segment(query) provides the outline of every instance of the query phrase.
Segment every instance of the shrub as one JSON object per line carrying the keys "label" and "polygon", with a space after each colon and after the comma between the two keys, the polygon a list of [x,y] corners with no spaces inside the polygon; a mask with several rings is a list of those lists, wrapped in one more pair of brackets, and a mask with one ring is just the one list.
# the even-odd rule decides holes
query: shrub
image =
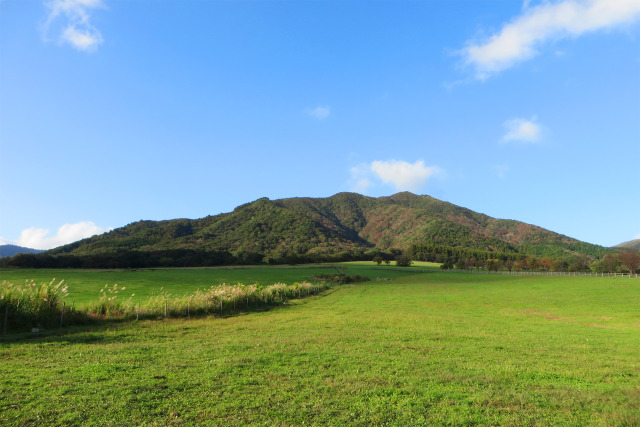
{"label": "shrub", "polygon": [[411,258],[407,255],[401,255],[397,257],[396,256],[395,262],[396,260],[396,265],[400,267],[409,267],[412,263],[412,262]]}
{"label": "shrub", "polygon": [[370,281],[370,278],[363,276],[358,275],[350,276],[343,274],[319,274],[314,276],[315,279],[324,282],[335,284],[340,284],[361,282]]}

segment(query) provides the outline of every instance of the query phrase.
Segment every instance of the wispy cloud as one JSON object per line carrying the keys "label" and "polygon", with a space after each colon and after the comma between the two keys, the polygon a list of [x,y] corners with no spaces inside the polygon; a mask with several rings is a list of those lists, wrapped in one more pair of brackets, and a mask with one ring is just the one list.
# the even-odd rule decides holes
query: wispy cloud
{"label": "wispy cloud", "polygon": [[367,189],[373,185],[370,179],[370,173],[371,169],[369,165],[364,164],[350,168],[350,181],[351,185],[350,186],[351,190],[360,193],[365,193]]}
{"label": "wispy cloud", "polygon": [[331,110],[329,106],[317,106],[316,108],[310,109],[307,110],[307,114],[308,114],[312,117],[319,120],[323,120],[327,119],[330,115],[331,114]]}
{"label": "wispy cloud", "polygon": [[103,0],[51,0],[44,3],[49,12],[43,27],[43,34],[46,41],[50,40],[50,34],[54,33],[59,43],[68,44],[80,51],[89,52],[94,52],[103,41],[101,33],[91,22],[91,15],[94,10],[100,8],[104,8]]}
{"label": "wispy cloud", "polygon": [[537,119],[535,116],[530,120],[519,118],[517,118],[505,121],[503,125],[506,131],[506,133],[501,140],[504,142],[535,143],[540,141],[542,134],[542,127],[537,123]]}
{"label": "wispy cloud", "polygon": [[640,0],[564,0],[552,3],[546,2],[529,8],[529,1],[524,1],[522,14],[503,26],[500,32],[482,41],[469,41],[461,53],[466,64],[474,68],[477,79],[484,79],[538,55],[538,48],[547,41],[570,37],[576,37],[589,32],[621,26],[632,22],[640,18]]}
{"label": "wispy cloud", "polygon": [[369,164],[364,164],[351,168],[350,172],[351,174],[352,190],[362,192],[373,186],[375,181],[393,185],[399,191],[418,191],[427,184],[429,178],[441,172],[440,168],[436,166],[425,166],[424,161],[420,160],[413,163],[409,163],[405,161],[393,160],[387,160],[383,161],[374,161]]}
{"label": "wispy cloud", "polygon": [[100,227],[90,221],[72,224],[66,224],[60,227],[55,235],[50,236],[50,230],[42,228],[31,227],[23,230],[17,240],[11,243],[21,246],[34,249],[49,249],[77,241],[97,234],[101,234],[111,229]]}

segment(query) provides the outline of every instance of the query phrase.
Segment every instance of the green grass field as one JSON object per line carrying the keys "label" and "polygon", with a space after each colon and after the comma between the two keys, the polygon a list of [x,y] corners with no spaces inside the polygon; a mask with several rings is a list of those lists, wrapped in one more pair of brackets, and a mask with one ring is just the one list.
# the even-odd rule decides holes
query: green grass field
{"label": "green grass field", "polygon": [[417,269],[436,269],[436,263],[417,263],[415,267],[406,271],[393,266],[377,266],[371,262],[351,262],[336,264],[319,264],[292,266],[243,266],[171,269],[101,270],[14,269],[0,269],[0,281],[5,280],[14,283],[23,283],[29,280],[48,283],[55,278],[56,282],[62,280],[69,286],[69,294],[65,301],[70,304],[75,302],[78,307],[84,306],[90,302],[98,299],[100,290],[106,285],[117,285],[127,287],[121,296],[127,297],[134,293],[136,299],[144,299],[161,291],[165,291],[177,296],[183,295],[224,283],[231,284],[241,283],[248,284],[258,283],[268,285],[280,282],[290,284],[303,281],[312,281],[314,275],[344,273],[350,275],[358,274],[376,280],[376,278],[394,278],[406,275]]}
{"label": "green grass field", "polygon": [[[477,275],[443,272],[419,265],[404,271],[355,263],[347,265],[349,273],[393,279],[339,286],[321,296],[295,301],[274,310],[226,318],[108,323],[100,326],[75,327],[43,334],[10,336],[0,344],[0,425],[305,425],[640,425],[640,280],[615,278]],[[82,272],[68,280],[70,286],[93,273],[98,290],[109,273],[123,286],[127,274],[145,278],[130,286],[157,286],[184,291],[224,281],[260,282],[302,280],[314,267],[298,267],[120,272]],[[30,272],[1,271],[0,280],[19,277]]]}

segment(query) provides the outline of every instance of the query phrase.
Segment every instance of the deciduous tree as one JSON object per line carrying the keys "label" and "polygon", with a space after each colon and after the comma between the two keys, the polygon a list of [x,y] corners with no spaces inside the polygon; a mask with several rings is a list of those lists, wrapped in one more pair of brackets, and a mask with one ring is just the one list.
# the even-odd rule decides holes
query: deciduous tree
{"label": "deciduous tree", "polygon": [[514,261],[512,260],[507,260],[504,265],[505,265],[505,268],[510,272],[511,272],[514,266]]}
{"label": "deciduous tree", "polygon": [[618,257],[621,262],[630,272],[632,274],[636,273],[640,265],[640,254],[630,251],[626,251],[618,254]]}
{"label": "deciduous tree", "polygon": [[527,264],[526,260],[518,260],[514,262],[513,268],[517,270],[518,271],[526,270],[527,266]]}
{"label": "deciduous tree", "polygon": [[485,266],[488,271],[498,271],[499,265],[499,260],[495,259],[487,259],[485,263]]}
{"label": "deciduous tree", "polygon": [[552,271],[557,272],[562,272],[567,271],[568,266],[566,262],[562,260],[555,260],[552,264],[552,268],[551,266]]}
{"label": "deciduous tree", "polygon": [[620,265],[620,260],[617,259],[614,255],[610,254],[605,254],[602,260],[602,262],[605,270],[604,272],[612,273],[617,272]]}
{"label": "deciduous tree", "polygon": [[540,264],[543,271],[547,271],[551,270],[552,266],[552,260],[548,258],[543,258],[541,259],[540,260]]}

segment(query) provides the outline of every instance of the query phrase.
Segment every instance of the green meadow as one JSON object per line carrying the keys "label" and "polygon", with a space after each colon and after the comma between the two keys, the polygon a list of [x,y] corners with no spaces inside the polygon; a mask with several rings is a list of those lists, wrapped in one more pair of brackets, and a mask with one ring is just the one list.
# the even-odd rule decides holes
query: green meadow
{"label": "green meadow", "polygon": [[[480,275],[442,272],[430,266],[414,266],[407,269],[350,262],[342,272],[370,276],[370,282],[336,286],[321,295],[295,300],[272,310],[220,318],[211,317],[167,320],[116,321],[31,334],[9,335],[0,342],[0,425],[9,425],[391,425],[640,425],[640,280],[626,278]],[[104,284],[118,283],[137,293],[151,295],[160,287],[178,294],[224,282],[264,283],[310,280],[313,275],[327,273],[327,266],[314,266],[125,271],[68,271],[14,270],[0,271],[0,280],[37,280],[66,279],[73,300],[87,304]]]}
{"label": "green meadow", "polygon": [[[167,292],[178,297],[224,283],[229,284],[239,283],[269,285],[276,283],[284,283],[291,284],[295,282],[313,281],[316,275],[341,273],[368,277],[373,280],[380,279],[390,279],[406,275],[411,273],[392,266],[376,266],[370,262],[350,262],[335,264],[316,264],[293,266],[241,266],[190,268],[126,269],[121,270],[7,269],[0,269],[0,280],[15,283],[22,283],[32,280],[39,283],[47,283],[54,279],[58,281],[63,280],[70,289],[66,301],[69,305],[73,303],[80,307],[98,299],[100,291],[105,285],[118,285],[127,289],[121,292],[121,297],[128,297],[133,293],[135,300],[144,299],[162,292]],[[415,269],[429,269],[437,271],[437,264],[417,262]]]}

